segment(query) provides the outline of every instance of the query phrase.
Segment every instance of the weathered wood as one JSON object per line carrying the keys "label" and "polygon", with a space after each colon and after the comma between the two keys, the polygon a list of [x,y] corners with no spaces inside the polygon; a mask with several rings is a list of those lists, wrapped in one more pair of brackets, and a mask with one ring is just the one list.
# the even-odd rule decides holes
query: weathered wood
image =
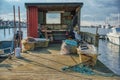
{"label": "weathered wood", "polygon": [[94,44],[97,48],[99,41],[99,34],[95,34],[87,32],[81,32],[81,34],[82,40],[83,40],[89,43]]}
{"label": "weathered wood", "polygon": [[98,47],[99,45],[99,34],[96,34],[95,37],[95,46]]}

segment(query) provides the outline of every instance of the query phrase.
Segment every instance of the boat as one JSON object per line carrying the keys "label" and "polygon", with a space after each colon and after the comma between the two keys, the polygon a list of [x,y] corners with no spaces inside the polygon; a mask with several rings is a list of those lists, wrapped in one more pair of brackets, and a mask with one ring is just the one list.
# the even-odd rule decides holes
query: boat
{"label": "boat", "polygon": [[108,38],[110,42],[114,43],[112,44],[120,45],[120,27],[115,27],[111,29],[112,31],[113,32],[109,32],[107,35]]}
{"label": "boat", "polygon": [[94,45],[86,43],[82,43],[77,49],[77,54],[78,52],[79,56],[80,63],[82,63],[86,65],[95,66],[97,60],[97,56],[98,56],[96,48],[95,49]]}

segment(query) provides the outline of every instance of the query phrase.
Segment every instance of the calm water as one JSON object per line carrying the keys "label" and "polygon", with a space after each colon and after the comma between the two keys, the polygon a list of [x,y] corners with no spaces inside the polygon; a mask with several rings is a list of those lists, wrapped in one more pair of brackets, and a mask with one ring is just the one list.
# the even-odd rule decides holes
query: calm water
{"label": "calm water", "polygon": [[[113,44],[106,40],[99,40],[99,42],[98,53],[101,54],[98,58],[103,64],[104,64],[111,70],[115,73],[119,75],[120,75],[120,46]],[[95,34],[96,32],[96,28],[81,28],[81,31],[93,33]],[[98,33],[103,35],[108,33],[111,32],[111,29],[107,29],[99,28],[98,31]]]}
{"label": "calm water", "polygon": [[[120,75],[120,46],[115,45],[111,43],[106,40],[100,40],[99,43],[98,53],[101,54],[98,58],[98,59],[110,69],[115,73],[119,75]],[[4,33],[4,29],[0,29],[1,34],[0,35],[0,41],[5,40],[11,40],[13,36],[13,29],[6,29],[6,33]],[[96,29],[94,28],[81,28],[81,32],[82,31],[93,33],[96,33]],[[105,34],[111,31],[110,29],[100,29],[98,30],[99,34]],[[25,38],[27,34],[27,29],[26,28],[22,28],[23,34],[23,38]]]}
{"label": "calm water", "polygon": [[111,43],[106,40],[99,40],[99,46],[98,50],[99,54],[102,54],[97,58],[111,70],[115,73],[119,75],[120,75],[120,46],[116,45]]}
{"label": "calm water", "polygon": [[[98,32],[100,35],[104,35],[112,31],[111,30],[111,29],[98,28]],[[81,31],[88,32],[95,34],[96,34],[96,28],[81,28]]]}
{"label": "calm water", "polygon": [[[12,40],[13,39],[14,29],[12,28],[8,29],[0,29],[0,41],[8,40]],[[25,28],[20,29],[23,31],[23,37],[24,39],[27,35],[27,29]]]}

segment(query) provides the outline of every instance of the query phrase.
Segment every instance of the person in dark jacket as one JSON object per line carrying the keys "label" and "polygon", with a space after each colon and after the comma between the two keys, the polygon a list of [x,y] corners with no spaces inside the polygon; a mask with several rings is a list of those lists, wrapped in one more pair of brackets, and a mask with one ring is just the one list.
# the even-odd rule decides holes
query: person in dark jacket
{"label": "person in dark jacket", "polygon": [[19,47],[20,45],[20,40],[22,40],[23,34],[23,32],[21,31],[17,31],[17,33],[15,35],[16,47]]}
{"label": "person in dark jacket", "polygon": [[73,39],[75,39],[75,33],[72,31],[74,30],[70,30],[69,35],[68,33],[68,38]]}

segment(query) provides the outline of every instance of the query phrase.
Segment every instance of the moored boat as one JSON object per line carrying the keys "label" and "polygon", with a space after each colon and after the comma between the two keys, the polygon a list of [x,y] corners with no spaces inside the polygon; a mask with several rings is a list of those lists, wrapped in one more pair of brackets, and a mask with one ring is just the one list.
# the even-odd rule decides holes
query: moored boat
{"label": "moored boat", "polygon": [[93,45],[85,43],[85,44],[80,45],[78,49],[77,47],[77,53],[78,51],[80,63],[84,63],[88,65],[94,66],[96,63],[98,54],[97,53],[96,49]]}
{"label": "moored boat", "polygon": [[120,45],[120,27],[114,27],[116,28],[112,28],[112,32],[109,32],[107,35],[108,38],[110,42],[111,42],[117,45]]}

